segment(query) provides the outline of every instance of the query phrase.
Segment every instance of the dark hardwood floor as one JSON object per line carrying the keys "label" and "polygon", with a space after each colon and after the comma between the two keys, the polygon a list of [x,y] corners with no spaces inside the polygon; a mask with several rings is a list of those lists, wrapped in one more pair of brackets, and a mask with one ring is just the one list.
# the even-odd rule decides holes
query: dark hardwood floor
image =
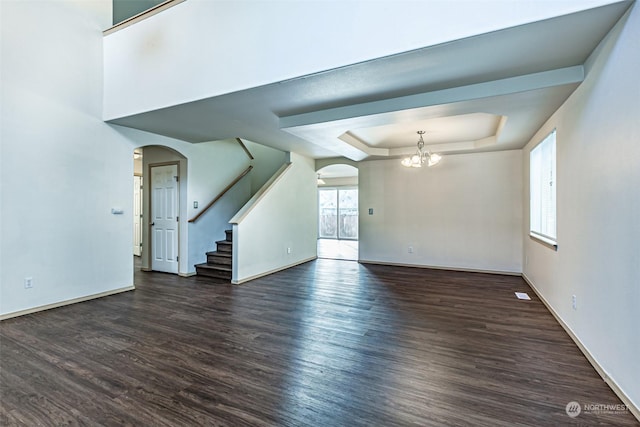
{"label": "dark hardwood floor", "polygon": [[[464,426],[639,425],[630,413],[583,413],[571,419],[564,410],[570,400],[585,404],[617,404],[621,403],[521,278],[497,275],[364,265],[346,261],[318,260],[237,287],[211,279],[136,272],[136,291],[4,321],[0,325],[0,425],[279,426]],[[528,291],[533,301],[517,301],[514,291]]]}

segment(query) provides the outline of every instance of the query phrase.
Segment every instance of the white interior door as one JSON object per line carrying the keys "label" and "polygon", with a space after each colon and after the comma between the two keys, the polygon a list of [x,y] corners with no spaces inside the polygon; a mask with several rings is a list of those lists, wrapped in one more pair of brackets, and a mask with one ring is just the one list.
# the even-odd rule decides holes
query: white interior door
{"label": "white interior door", "polygon": [[151,226],[152,270],[173,273],[178,273],[178,170],[177,165],[151,167],[151,182],[152,188],[151,195]]}
{"label": "white interior door", "polygon": [[134,176],[134,184],[133,191],[134,195],[133,204],[133,254],[137,256],[141,256],[142,236],[142,176]]}

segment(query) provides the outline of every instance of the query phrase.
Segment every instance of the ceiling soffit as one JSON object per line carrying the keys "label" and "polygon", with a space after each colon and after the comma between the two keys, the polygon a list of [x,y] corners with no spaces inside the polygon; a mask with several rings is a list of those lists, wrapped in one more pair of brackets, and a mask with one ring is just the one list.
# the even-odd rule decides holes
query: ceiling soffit
{"label": "ceiling soffit", "polygon": [[[380,157],[396,157],[408,154],[416,147],[410,138],[404,147],[383,147],[375,142],[383,137],[385,129],[392,128],[401,134],[422,130],[433,134],[436,129],[418,128],[432,120],[447,118],[462,125],[472,118],[491,116],[496,123],[493,134],[475,139],[462,141],[456,136],[462,132],[454,130],[446,135],[443,131],[433,143],[437,143],[438,152],[448,153],[495,149],[508,149],[521,148],[536,129],[523,132],[527,122],[534,123],[531,109],[543,110],[544,121],[563,102],[584,78],[584,69],[581,65],[566,68],[431,92],[290,116],[280,118],[281,129],[313,143],[323,145],[345,157],[355,160],[363,160],[371,156]],[[511,133],[503,134],[505,126],[510,127]],[[425,139],[427,147],[435,150],[435,147],[429,147],[430,141]]]}
{"label": "ceiling soffit", "polygon": [[[282,130],[329,149],[352,160],[403,156],[415,150],[415,131],[424,130],[427,149],[446,153],[480,151],[521,148],[584,79],[584,62],[629,5],[617,4],[477,36],[366,63],[318,76],[316,83],[325,79],[347,82],[374,80],[379,87],[388,82],[386,93],[380,88],[380,98],[358,102],[354,99],[340,106],[334,98],[334,106],[312,110],[300,108],[279,115]],[[349,77],[342,80],[336,79],[341,73]],[[487,118],[488,123],[481,123],[480,117]],[[404,89],[393,85],[404,84]],[[450,126],[440,126],[447,121]]]}
{"label": "ceiling soffit", "polygon": [[355,161],[402,156],[416,150],[417,130],[424,130],[427,147],[445,154],[516,149],[522,148],[551,115],[556,111],[585,78],[583,63],[632,3],[624,1],[563,16],[361,63],[268,85],[116,119],[109,122],[193,142],[200,142],[240,137],[286,151],[294,151],[316,159],[342,156]]}

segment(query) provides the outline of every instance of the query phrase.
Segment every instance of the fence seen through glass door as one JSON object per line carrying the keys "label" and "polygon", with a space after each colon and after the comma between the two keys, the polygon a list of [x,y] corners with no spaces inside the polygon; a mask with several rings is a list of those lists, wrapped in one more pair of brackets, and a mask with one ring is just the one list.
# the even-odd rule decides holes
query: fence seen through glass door
{"label": "fence seen through glass door", "polygon": [[321,188],[319,191],[319,238],[346,239],[358,240],[358,188]]}

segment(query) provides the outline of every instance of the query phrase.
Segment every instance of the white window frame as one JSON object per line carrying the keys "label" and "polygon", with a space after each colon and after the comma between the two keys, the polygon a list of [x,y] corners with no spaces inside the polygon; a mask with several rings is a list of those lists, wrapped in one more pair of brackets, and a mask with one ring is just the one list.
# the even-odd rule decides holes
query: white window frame
{"label": "white window frame", "polygon": [[530,236],[552,246],[557,249],[557,182],[556,159],[556,128],[530,151]]}

